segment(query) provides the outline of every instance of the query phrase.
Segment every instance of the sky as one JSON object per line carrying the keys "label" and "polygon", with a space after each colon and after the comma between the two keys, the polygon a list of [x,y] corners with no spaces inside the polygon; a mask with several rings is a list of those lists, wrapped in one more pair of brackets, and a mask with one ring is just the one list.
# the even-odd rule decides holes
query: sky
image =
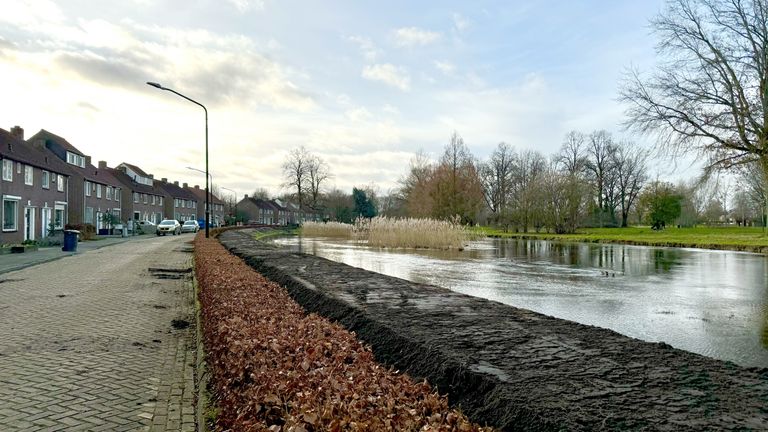
{"label": "sky", "polygon": [[[327,161],[333,177],[327,186],[344,189],[373,184],[383,193],[396,186],[416,150],[438,158],[454,130],[460,135],[476,157],[484,160],[502,140],[520,150],[533,148],[547,155],[557,152],[567,131],[609,130],[615,137],[649,145],[647,139],[633,136],[622,128],[624,107],[617,99],[621,77],[630,66],[648,72],[656,65],[655,41],[647,22],[663,8],[662,0],[504,1],[427,1],[161,0],[4,0],[0,21],[0,128],[23,127],[28,138],[42,128],[61,136],[96,161],[105,160],[110,167],[127,161],[160,178],[204,185],[204,175],[186,167],[205,170],[205,126],[203,109],[173,94],[145,85],[147,81],[158,82],[204,104],[209,112],[209,167],[214,183],[242,195],[264,187],[274,194],[284,193],[281,165],[291,149],[302,146]],[[671,165],[654,163],[651,172],[661,178],[677,175]]]}

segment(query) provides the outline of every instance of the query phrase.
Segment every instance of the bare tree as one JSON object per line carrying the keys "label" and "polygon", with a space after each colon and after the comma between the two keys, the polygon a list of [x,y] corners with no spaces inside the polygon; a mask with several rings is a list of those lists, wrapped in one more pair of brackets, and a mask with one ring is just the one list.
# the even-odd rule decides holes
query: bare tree
{"label": "bare tree", "polygon": [[516,155],[512,147],[501,141],[491,155],[488,161],[480,165],[479,173],[483,188],[485,200],[492,213],[497,215],[507,207],[507,201],[511,186],[513,172],[516,159]]}
{"label": "bare tree", "polygon": [[595,131],[589,135],[589,141],[586,152],[588,156],[586,168],[590,173],[595,188],[595,192],[599,214],[599,225],[603,226],[605,213],[612,215],[615,210],[615,192],[614,187],[615,173],[613,170],[613,155],[615,148],[611,134],[604,130]]}
{"label": "bare tree", "polygon": [[317,156],[311,154],[307,162],[308,186],[307,192],[308,192],[310,205],[313,209],[317,208],[320,201],[320,197],[322,192],[322,187],[325,182],[331,178],[328,166],[323,159]]}
{"label": "bare tree", "polygon": [[268,189],[261,187],[263,188],[258,188],[253,191],[251,196],[254,198],[259,199],[269,200],[270,198],[270,194]]}
{"label": "bare tree", "polygon": [[[284,180],[283,187],[292,191],[292,193],[297,200],[300,209],[304,208],[305,200],[305,191],[308,187],[309,179],[309,165],[312,157],[303,146],[290,151],[287,158],[284,162],[282,166]],[[299,218],[301,222],[301,215]]]}
{"label": "bare tree", "polygon": [[525,150],[520,153],[517,159],[513,176],[513,184],[511,194],[513,209],[511,213],[513,221],[523,232],[527,232],[528,228],[532,226],[538,228],[540,219],[539,214],[540,206],[543,204],[539,198],[540,177],[545,173],[547,162],[542,154],[534,150]]}
{"label": "bare tree", "polygon": [[[673,154],[695,152],[710,156],[709,169],[728,168],[732,165],[756,161],[762,165],[764,173],[768,173],[768,48],[768,2],[761,0],[668,0],[665,10],[650,23],[659,37],[658,48],[663,63],[652,76],[645,78],[636,70],[630,71],[621,91],[621,99],[627,103],[628,126],[638,131],[657,136],[659,148]],[[763,183],[768,183],[768,177],[763,177]]]}
{"label": "bare tree", "polygon": [[629,213],[637,198],[644,184],[647,180],[647,152],[643,149],[630,142],[624,142],[617,145],[612,156],[613,162],[612,162],[616,177],[616,190],[621,212],[621,227],[627,227]]}
{"label": "bare tree", "polygon": [[462,137],[454,131],[434,173],[435,189],[431,192],[434,198],[433,217],[442,218],[460,216],[463,223],[471,223],[475,222],[483,204],[483,191],[478,174],[476,162],[469,149],[464,142]]}
{"label": "bare tree", "polygon": [[569,131],[566,135],[559,153],[556,158],[557,162],[567,174],[575,174],[583,172],[586,167],[587,163],[585,152],[585,137],[583,133],[576,131]]}

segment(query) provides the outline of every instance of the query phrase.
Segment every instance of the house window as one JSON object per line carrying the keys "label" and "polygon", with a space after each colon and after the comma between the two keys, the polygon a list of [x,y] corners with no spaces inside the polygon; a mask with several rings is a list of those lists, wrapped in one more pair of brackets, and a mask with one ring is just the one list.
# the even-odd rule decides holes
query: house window
{"label": "house window", "polygon": [[84,168],[85,166],[85,158],[82,156],[74,153],[68,152],[67,153],[67,162],[70,164]]}
{"label": "house window", "polygon": [[19,161],[17,164],[17,168],[16,172],[17,174],[21,174],[21,169],[22,165]]}
{"label": "house window", "polygon": [[64,225],[64,210],[58,208],[54,210],[54,228],[57,229],[62,229]]}
{"label": "house window", "polygon": [[153,194],[151,197],[151,204],[154,205],[156,204],[156,198]]}
{"label": "house window", "polygon": [[88,181],[85,181],[85,195],[87,196],[91,196],[92,192],[92,183]]}
{"label": "house window", "polygon": [[59,192],[63,192],[64,190],[64,176],[62,175],[57,175],[57,189]]}
{"label": "house window", "polygon": [[115,194],[114,192],[115,198],[114,196],[115,201],[120,201],[121,197],[121,189],[115,188]]}
{"label": "house window", "polygon": [[3,180],[11,182],[13,179],[13,161],[6,159],[5,158],[2,162],[2,176]]}
{"label": "house window", "polygon": [[112,187],[110,186],[106,186],[106,200],[111,200],[112,198]]}
{"label": "house window", "polygon": [[4,198],[3,201],[3,231],[16,231],[18,224],[18,200],[14,199]]}
{"label": "house window", "polygon": [[49,189],[50,183],[50,174],[48,171],[44,170],[42,172],[42,188],[45,189]]}
{"label": "house window", "polygon": [[97,198],[101,198],[102,196],[102,186],[101,184],[97,184],[96,187],[96,196]]}
{"label": "house window", "polygon": [[159,205],[162,206],[163,204],[163,197],[158,197],[159,199]]}
{"label": "house window", "polygon": [[133,197],[134,203],[139,203],[139,193],[135,192],[133,192]]}
{"label": "house window", "polygon": [[148,195],[146,194],[142,194],[143,202],[145,204],[149,203],[148,202]]}
{"label": "house window", "polygon": [[26,165],[24,167],[24,171],[25,185],[33,185],[33,178],[34,170],[32,166]]}
{"label": "house window", "polygon": [[86,207],[85,216],[85,223],[89,224],[93,224],[94,222],[94,209],[91,207]]}

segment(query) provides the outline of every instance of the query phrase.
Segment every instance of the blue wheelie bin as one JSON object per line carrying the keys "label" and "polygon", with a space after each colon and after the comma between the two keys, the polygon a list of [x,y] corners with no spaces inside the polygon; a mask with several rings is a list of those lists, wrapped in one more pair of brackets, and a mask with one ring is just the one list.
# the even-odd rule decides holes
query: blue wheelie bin
{"label": "blue wheelie bin", "polygon": [[73,252],[77,250],[78,236],[80,232],[77,230],[64,230],[64,239],[63,244],[62,251],[71,251]]}

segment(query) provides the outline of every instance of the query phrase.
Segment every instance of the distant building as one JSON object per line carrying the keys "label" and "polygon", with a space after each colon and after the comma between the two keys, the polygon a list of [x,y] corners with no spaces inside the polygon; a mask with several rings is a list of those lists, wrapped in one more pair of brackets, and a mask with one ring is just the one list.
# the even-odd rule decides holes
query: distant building
{"label": "distant building", "polygon": [[156,185],[153,175],[147,174],[137,166],[123,162],[115,168],[109,168],[110,173],[119,181],[123,184],[122,202],[121,203],[126,219],[132,219],[136,221],[148,221],[156,224],[164,219],[164,210],[165,192]]}
{"label": "distant building", "polygon": [[164,218],[169,219],[175,219],[182,222],[188,220],[197,220],[197,215],[198,199],[190,192],[186,190],[176,181],[170,184],[166,178],[162,178],[158,186],[161,190],[165,192],[164,201]]}
{"label": "distant building", "polygon": [[[210,218],[212,226],[223,226],[225,218],[227,214],[225,207],[225,203],[212,193],[209,199],[211,202],[211,207]],[[202,189],[197,185],[190,187],[185,183],[183,185],[184,189],[195,196],[201,205],[198,206],[197,217],[198,220],[205,218],[205,212],[206,192],[204,188]]]}

